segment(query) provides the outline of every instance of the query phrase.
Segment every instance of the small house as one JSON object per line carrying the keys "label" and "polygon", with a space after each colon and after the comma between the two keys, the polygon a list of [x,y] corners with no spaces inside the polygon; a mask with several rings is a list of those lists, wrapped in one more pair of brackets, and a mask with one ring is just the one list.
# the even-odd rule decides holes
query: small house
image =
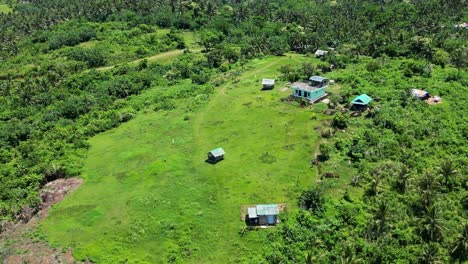
{"label": "small house", "polygon": [[273,89],[275,84],[275,80],[273,79],[263,79],[262,82],[262,90],[269,90]]}
{"label": "small house", "polygon": [[353,99],[352,103],[352,107],[350,107],[354,110],[359,110],[357,111],[365,110],[367,109],[369,104],[373,99],[369,96],[366,94],[362,94]]}
{"label": "small house", "polygon": [[414,97],[416,97],[422,100],[426,100],[430,98],[431,96],[429,92],[423,90],[417,89],[411,89],[411,95]]}
{"label": "small house", "polygon": [[209,153],[208,151],[208,158],[207,162],[212,163],[216,163],[224,159],[225,152],[224,151],[222,148],[217,148],[213,150],[212,149]]}
{"label": "small house", "polygon": [[254,207],[252,207],[248,208],[248,219],[251,224],[258,225],[275,225],[278,223],[278,219],[279,209],[277,204],[261,204]]}
{"label": "small house", "polygon": [[328,51],[324,50],[323,50],[317,49],[319,50],[316,50],[314,54],[316,57],[320,57],[324,56],[328,54]]}
{"label": "small house", "polygon": [[454,26],[456,30],[457,29],[468,29],[468,24],[467,22],[463,22],[465,23],[458,24]]}
{"label": "small house", "polygon": [[302,98],[309,100],[310,102],[314,102],[326,96],[326,92],[325,92],[329,82],[330,81],[326,78],[318,76],[313,76],[309,78],[310,83],[300,82],[292,83],[291,88],[294,90],[292,95],[293,97]]}

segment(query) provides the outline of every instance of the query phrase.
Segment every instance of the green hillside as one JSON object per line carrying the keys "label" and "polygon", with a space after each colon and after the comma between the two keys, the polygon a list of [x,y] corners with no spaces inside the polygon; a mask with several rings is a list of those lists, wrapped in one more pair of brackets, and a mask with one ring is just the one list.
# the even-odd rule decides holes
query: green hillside
{"label": "green hillside", "polygon": [[[250,232],[242,239],[238,233],[244,225],[240,218],[240,206],[244,204],[288,202],[293,210],[296,206],[294,200],[302,188],[316,181],[316,170],[310,168],[310,160],[317,147],[319,136],[313,129],[320,122],[310,117],[324,118],[321,112],[325,105],[321,104],[310,109],[284,103],[279,100],[288,96],[290,91],[283,92],[278,88],[272,91],[260,91],[261,77],[276,77],[280,66],[286,63],[299,63],[307,59],[297,56],[286,56],[281,58],[273,57],[249,63],[245,72],[235,78],[241,81],[230,82],[218,88],[206,104],[190,114],[185,107],[179,110],[142,113],[126,124],[90,139],[91,146],[84,168],[85,183],[62,203],[54,208],[43,227],[51,243],[72,248],[79,259],[90,259],[97,262],[116,263],[126,259],[130,261],[163,262],[183,256],[193,263],[211,263],[230,262],[234,263],[256,257],[262,246],[261,238],[267,231]],[[214,165],[205,162],[207,151],[221,145],[227,153],[224,161]],[[143,95],[149,98],[154,91],[150,90]],[[244,254],[236,254],[240,249]]]}

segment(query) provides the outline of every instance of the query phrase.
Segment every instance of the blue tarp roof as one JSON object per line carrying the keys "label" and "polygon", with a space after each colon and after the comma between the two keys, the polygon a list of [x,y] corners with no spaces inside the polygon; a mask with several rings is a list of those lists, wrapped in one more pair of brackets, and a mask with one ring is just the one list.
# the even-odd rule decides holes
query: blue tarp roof
{"label": "blue tarp roof", "polygon": [[308,79],[311,81],[315,81],[322,82],[322,81],[327,79],[328,78],[317,76],[313,76]]}
{"label": "blue tarp roof", "polygon": [[219,147],[220,148],[217,148],[209,152],[210,153],[214,156],[216,157],[224,155],[225,153],[223,149]]}
{"label": "blue tarp roof", "polygon": [[358,96],[352,101],[352,104],[362,105],[366,105],[370,103],[373,99],[369,96],[366,94],[362,94]]}
{"label": "blue tarp roof", "polygon": [[278,215],[279,213],[278,205],[276,204],[259,204],[261,205],[256,205],[257,213],[257,215],[261,216],[266,215]]}

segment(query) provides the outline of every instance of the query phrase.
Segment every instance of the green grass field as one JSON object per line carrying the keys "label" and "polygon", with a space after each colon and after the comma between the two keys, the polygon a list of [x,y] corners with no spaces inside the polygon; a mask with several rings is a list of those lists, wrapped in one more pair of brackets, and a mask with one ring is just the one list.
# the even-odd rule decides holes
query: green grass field
{"label": "green grass field", "polygon": [[[218,87],[205,106],[189,114],[183,107],[170,111],[144,111],[131,121],[117,128],[90,139],[91,148],[84,169],[85,183],[61,203],[53,207],[49,217],[41,224],[50,244],[73,248],[75,257],[79,259],[89,259],[98,263],[162,263],[179,261],[193,263],[236,263],[253,260],[262,249],[261,240],[269,230],[250,231],[243,236],[238,235],[244,224],[240,218],[240,205],[245,204],[287,202],[294,211],[296,198],[300,191],[316,181],[316,170],[310,168],[310,161],[316,150],[320,135],[314,129],[324,117],[321,113],[326,105],[320,104],[310,108],[302,108],[279,101],[290,93],[280,91],[281,83],[272,91],[260,91],[262,78],[278,78],[280,65],[314,59],[296,56],[285,56],[253,61],[247,65],[248,70],[238,76],[238,80]],[[223,147],[226,152],[225,160],[215,165],[205,163],[206,153],[216,147]],[[150,90],[142,96],[150,96],[157,91]]]}

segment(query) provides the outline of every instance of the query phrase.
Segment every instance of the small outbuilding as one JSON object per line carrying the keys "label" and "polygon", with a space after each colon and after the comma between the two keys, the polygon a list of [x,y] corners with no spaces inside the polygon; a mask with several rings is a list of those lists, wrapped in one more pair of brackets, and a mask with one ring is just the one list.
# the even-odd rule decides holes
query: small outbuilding
{"label": "small outbuilding", "polygon": [[208,158],[207,162],[212,163],[216,163],[224,159],[225,152],[221,147],[217,148],[208,152]]}
{"label": "small outbuilding", "polygon": [[278,221],[279,208],[277,204],[260,204],[253,207],[248,208],[248,219],[251,224],[256,225],[275,225],[279,222]]}
{"label": "small outbuilding", "polygon": [[426,100],[430,98],[431,97],[430,93],[424,90],[418,89],[411,89],[411,95],[414,97],[416,97],[422,100]]}
{"label": "small outbuilding", "polygon": [[366,94],[362,94],[353,99],[352,104],[352,109],[355,110],[362,111],[360,110],[365,110],[367,109],[369,104],[373,99],[369,96]]}
{"label": "small outbuilding", "polygon": [[328,51],[324,50],[323,50],[317,49],[319,50],[316,50],[314,54],[316,57],[320,57],[324,56],[328,54]]}
{"label": "small outbuilding", "polygon": [[311,102],[314,102],[326,96],[326,89],[328,85],[329,81],[328,79],[323,77],[317,76],[313,76],[309,78],[309,83],[301,82],[292,83],[291,87],[294,91],[292,95],[294,97],[307,99]]}
{"label": "small outbuilding", "polygon": [[262,90],[269,90],[273,89],[275,84],[275,80],[273,79],[263,79],[262,82]]}
{"label": "small outbuilding", "polygon": [[456,29],[468,29],[468,24],[467,22],[463,22],[465,23],[458,24],[453,27]]}

